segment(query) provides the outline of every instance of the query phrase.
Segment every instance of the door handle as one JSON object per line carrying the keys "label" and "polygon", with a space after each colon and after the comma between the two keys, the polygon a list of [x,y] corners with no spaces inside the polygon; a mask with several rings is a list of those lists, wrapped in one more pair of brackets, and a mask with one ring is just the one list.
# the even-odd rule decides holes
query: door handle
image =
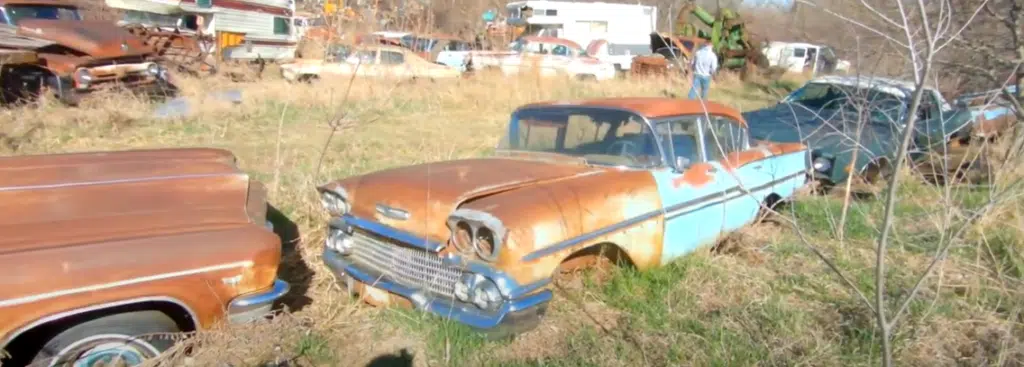
{"label": "door handle", "polygon": [[754,168],[752,169],[758,170],[762,169],[763,166],[761,165],[756,165],[752,167]]}
{"label": "door handle", "polygon": [[717,168],[713,167],[709,167],[707,170],[707,172],[708,174],[715,173],[718,171]]}

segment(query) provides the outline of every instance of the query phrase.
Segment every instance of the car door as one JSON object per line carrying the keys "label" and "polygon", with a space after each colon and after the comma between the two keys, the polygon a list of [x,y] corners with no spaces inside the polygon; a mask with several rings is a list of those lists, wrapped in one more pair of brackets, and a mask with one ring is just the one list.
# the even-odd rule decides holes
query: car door
{"label": "car door", "polygon": [[665,152],[666,157],[671,163],[669,168],[652,170],[662,204],[664,219],[664,232],[661,262],[665,264],[702,246],[713,244],[718,238],[723,222],[724,207],[722,199],[729,182],[720,163],[707,160],[702,133],[702,126],[707,123],[704,116],[695,115],[675,118],[655,122],[656,133]]}
{"label": "car door", "polygon": [[750,149],[746,128],[734,119],[722,116],[712,116],[709,124],[705,125],[704,133],[705,145],[708,150],[708,159],[722,165],[725,169],[725,177],[720,178],[726,187],[723,220],[720,236],[738,229],[755,219],[761,204],[772,191],[771,182],[771,174],[774,169],[769,152],[757,152],[760,148]]}

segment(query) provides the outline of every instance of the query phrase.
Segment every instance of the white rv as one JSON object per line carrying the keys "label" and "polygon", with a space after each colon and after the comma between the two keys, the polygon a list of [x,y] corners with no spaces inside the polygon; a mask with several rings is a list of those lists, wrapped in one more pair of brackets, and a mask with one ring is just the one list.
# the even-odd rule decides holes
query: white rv
{"label": "white rv", "polygon": [[271,61],[293,59],[302,33],[295,26],[295,2],[291,0],[214,1],[210,0],[104,0],[112,8],[125,10],[120,25],[135,23],[167,29],[178,29],[187,33],[198,33],[213,36],[215,43],[203,47],[220,48],[224,60],[251,60],[259,58]]}
{"label": "white rv", "polygon": [[814,75],[848,71],[851,64],[847,61],[838,59],[837,55],[831,47],[806,43],[786,42],[770,42],[763,46],[762,51],[769,61],[770,66],[784,67],[791,72],[801,73],[808,72]]}
{"label": "white rv", "polygon": [[597,2],[575,2],[540,0],[509,2],[506,7],[507,22],[511,25],[526,26],[524,36],[550,36],[569,40],[581,45],[591,45],[592,42],[604,40],[600,45],[594,43],[592,50],[598,52],[594,55],[603,61],[615,64],[619,70],[629,69],[633,57],[650,54],[650,34],[656,32],[657,7],[635,4],[624,4]]}

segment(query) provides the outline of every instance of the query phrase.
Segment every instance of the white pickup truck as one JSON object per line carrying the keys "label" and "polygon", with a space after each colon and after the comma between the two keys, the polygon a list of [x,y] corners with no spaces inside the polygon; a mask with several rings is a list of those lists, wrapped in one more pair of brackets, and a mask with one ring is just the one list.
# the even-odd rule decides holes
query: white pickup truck
{"label": "white pickup truck", "polygon": [[514,41],[509,51],[443,51],[438,56],[436,62],[463,70],[469,68],[473,70],[498,69],[506,75],[515,75],[530,69],[539,69],[541,76],[565,75],[584,80],[608,80],[616,77],[616,69],[614,65],[590,56],[577,43],[567,40],[553,37],[527,36]]}

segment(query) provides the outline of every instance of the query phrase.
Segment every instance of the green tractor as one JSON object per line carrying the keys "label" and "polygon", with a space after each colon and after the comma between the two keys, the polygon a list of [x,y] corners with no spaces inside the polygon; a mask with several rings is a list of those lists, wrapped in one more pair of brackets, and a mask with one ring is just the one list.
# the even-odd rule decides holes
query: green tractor
{"label": "green tractor", "polygon": [[[770,67],[767,57],[761,52],[758,45],[750,41],[749,36],[745,28],[745,23],[738,13],[730,9],[720,9],[716,17],[690,0],[683,5],[676,18],[674,32],[674,36],[682,38],[696,38],[701,39],[711,44],[718,57],[722,69],[739,70],[743,79],[756,69],[766,70]],[[692,23],[688,21],[690,14],[702,24]]]}

